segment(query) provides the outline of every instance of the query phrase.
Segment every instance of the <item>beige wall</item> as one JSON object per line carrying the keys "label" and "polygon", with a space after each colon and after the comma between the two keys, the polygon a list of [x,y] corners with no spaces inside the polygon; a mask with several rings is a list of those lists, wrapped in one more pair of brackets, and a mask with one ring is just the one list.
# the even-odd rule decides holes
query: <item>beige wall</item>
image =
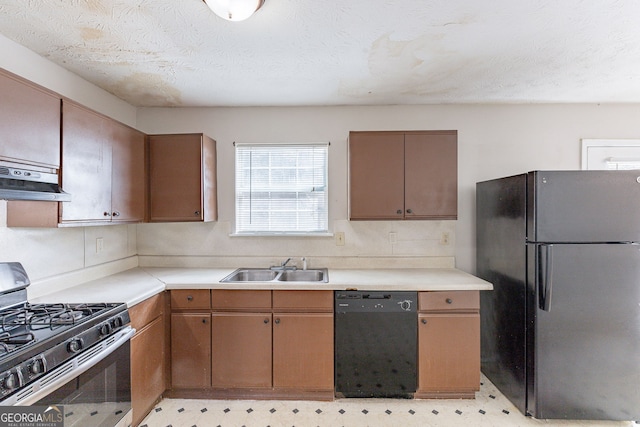
{"label": "beige wall", "polygon": [[[123,122],[149,133],[180,132],[203,132],[218,140],[220,221],[212,224],[145,224],[136,226],[94,227],[52,230],[8,229],[3,226],[4,204],[0,201],[0,260],[22,260],[33,278],[38,279],[99,266],[139,253],[148,264],[190,260],[209,262],[215,258],[254,257],[261,261],[277,261],[289,256],[308,256],[311,264],[332,259],[380,259],[386,262],[410,257],[420,262],[430,259],[455,258],[456,266],[470,272],[474,270],[475,182],[536,169],[576,169],[580,166],[580,138],[640,138],[640,105],[449,105],[362,107],[137,109],[0,35],[0,66]],[[350,130],[390,130],[395,129],[457,129],[459,134],[459,221],[381,222],[348,222],[347,217],[347,135]],[[330,224],[333,231],[345,231],[346,246],[338,247],[332,238],[251,238],[229,237],[233,220],[233,141],[330,141]],[[95,254],[95,237],[105,238],[105,252]],[[450,245],[440,245],[441,232],[451,232]],[[389,243],[389,232],[397,232],[398,244]]]}
{"label": "beige wall", "polygon": [[[138,250],[141,255],[175,254],[182,253],[197,255],[277,255],[356,256],[392,254],[396,256],[428,256],[455,255],[456,267],[473,273],[475,266],[475,182],[537,169],[580,169],[580,138],[640,138],[640,105],[457,105],[353,107],[141,109],[138,113],[138,125],[141,130],[151,133],[176,132],[204,132],[218,141],[218,165],[220,222],[214,226],[177,225],[160,228],[148,225],[138,227]],[[459,216],[454,225],[444,222],[347,222],[347,138],[349,130],[396,130],[412,130],[427,129],[456,129],[459,133]],[[304,141],[330,141],[330,223],[335,231],[346,231],[346,247],[336,247],[331,239],[246,239],[227,236],[233,220],[233,141],[243,142]],[[437,244],[441,231],[454,227],[453,248]],[[388,231],[396,231],[402,244],[394,248],[388,242]]]}

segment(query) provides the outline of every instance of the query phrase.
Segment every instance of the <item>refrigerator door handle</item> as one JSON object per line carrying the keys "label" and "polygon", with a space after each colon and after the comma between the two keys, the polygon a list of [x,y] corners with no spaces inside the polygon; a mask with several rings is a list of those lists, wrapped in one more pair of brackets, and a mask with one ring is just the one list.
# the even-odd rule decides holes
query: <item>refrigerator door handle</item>
{"label": "refrigerator door handle", "polygon": [[539,307],[541,310],[549,312],[550,308],[553,282],[552,283],[553,271],[553,244],[542,244],[538,246],[539,265],[538,292],[538,297]]}

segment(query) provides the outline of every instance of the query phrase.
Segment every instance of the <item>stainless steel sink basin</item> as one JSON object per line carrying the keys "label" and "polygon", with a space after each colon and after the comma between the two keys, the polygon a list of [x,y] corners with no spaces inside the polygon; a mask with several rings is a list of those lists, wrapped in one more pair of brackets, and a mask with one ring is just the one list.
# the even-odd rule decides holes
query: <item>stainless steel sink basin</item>
{"label": "stainless steel sink basin", "polygon": [[245,283],[256,282],[312,282],[328,282],[328,271],[326,268],[320,269],[294,270],[287,269],[283,270],[276,270],[261,268],[239,268],[220,281],[224,283],[237,282]]}
{"label": "stainless steel sink basin", "polygon": [[266,269],[250,269],[245,268],[236,270],[225,278],[220,281],[223,282],[260,282],[271,281],[275,279],[279,272]]}
{"label": "stainless steel sink basin", "polygon": [[308,269],[306,270],[286,270],[281,273],[276,280],[281,281],[310,282],[328,282],[328,278],[327,269]]}

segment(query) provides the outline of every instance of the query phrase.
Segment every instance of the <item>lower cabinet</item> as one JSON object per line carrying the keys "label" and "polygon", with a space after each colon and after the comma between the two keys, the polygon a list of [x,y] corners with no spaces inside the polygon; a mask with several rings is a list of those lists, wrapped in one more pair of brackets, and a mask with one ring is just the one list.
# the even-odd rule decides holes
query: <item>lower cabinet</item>
{"label": "lower cabinet", "polygon": [[333,393],[334,385],[334,356],[333,313],[274,313],[273,338],[273,387],[286,389],[329,390]]}
{"label": "lower cabinet", "polygon": [[172,313],[171,318],[171,380],[173,389],[188,388],[206,388],[211,386],[211,316],[207,313]]}
{"label": "lower cabinet", "polygon": [[[171,382],[167,396],[172,397],[237,398],[290,398],[328,400],[334,399],[334,336],[333,291],[298,290],[171,290],[170,369]],[[480,387],[480,328],[478,291],[439,291],[418,293],[418,385],[415,398],[473,398]],[[134,420],[141,420],[152,407],[163,389],[162,371],[164,338],[162,317],[148,321],[132,340],[132,385]]]}
{"label": "lower cabinet", "polygon": [[272,313],[212,313],[212,387],[217,388],[271,388],[272,384]]}
{"label": "lower cabinet", "polygon": [[457,291],[453,292],[421,292],[419,296],[418,339],[418,389],[414,397],[423,398],[474,398],[480,386],[480,338],[479,293],[475,291]]}
{"label": "lower cabinet", "polygon": [[132,426],[138,425],[160,399],[166,388],[165,363],[165,337],[166,333],[164,311],[165,294],[161,293],[134,306],[129,310],[132,326],[136,329],[136,333],[131,340],[131,393],[133,417]]}
{"label": "lower cabinet", "polygon": [[265,398],[310,397],[328,400],[333,399],[334,380],[333,359],[333,302],[332,291],[292,291],[212,290],[210,296],[211,308],[186,312],[176,306],[186,305],[181,300],[194,304],[196,300],[205,301],[198,291],[181,291],[180,298],[172,296],[171,337],[172,385],[171,396],[178,397],[204,396],[238,398]]}

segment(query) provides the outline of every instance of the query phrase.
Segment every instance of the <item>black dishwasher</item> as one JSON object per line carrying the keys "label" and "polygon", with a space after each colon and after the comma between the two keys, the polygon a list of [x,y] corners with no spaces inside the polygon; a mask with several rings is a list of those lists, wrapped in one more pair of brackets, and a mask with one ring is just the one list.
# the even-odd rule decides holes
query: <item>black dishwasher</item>
{"label": "black dishwasher", "polygon": [[417,330],[417,292],[347,291],[335,291],[335,388],[337,397],[366,397],[411,398],[416,390]]}

